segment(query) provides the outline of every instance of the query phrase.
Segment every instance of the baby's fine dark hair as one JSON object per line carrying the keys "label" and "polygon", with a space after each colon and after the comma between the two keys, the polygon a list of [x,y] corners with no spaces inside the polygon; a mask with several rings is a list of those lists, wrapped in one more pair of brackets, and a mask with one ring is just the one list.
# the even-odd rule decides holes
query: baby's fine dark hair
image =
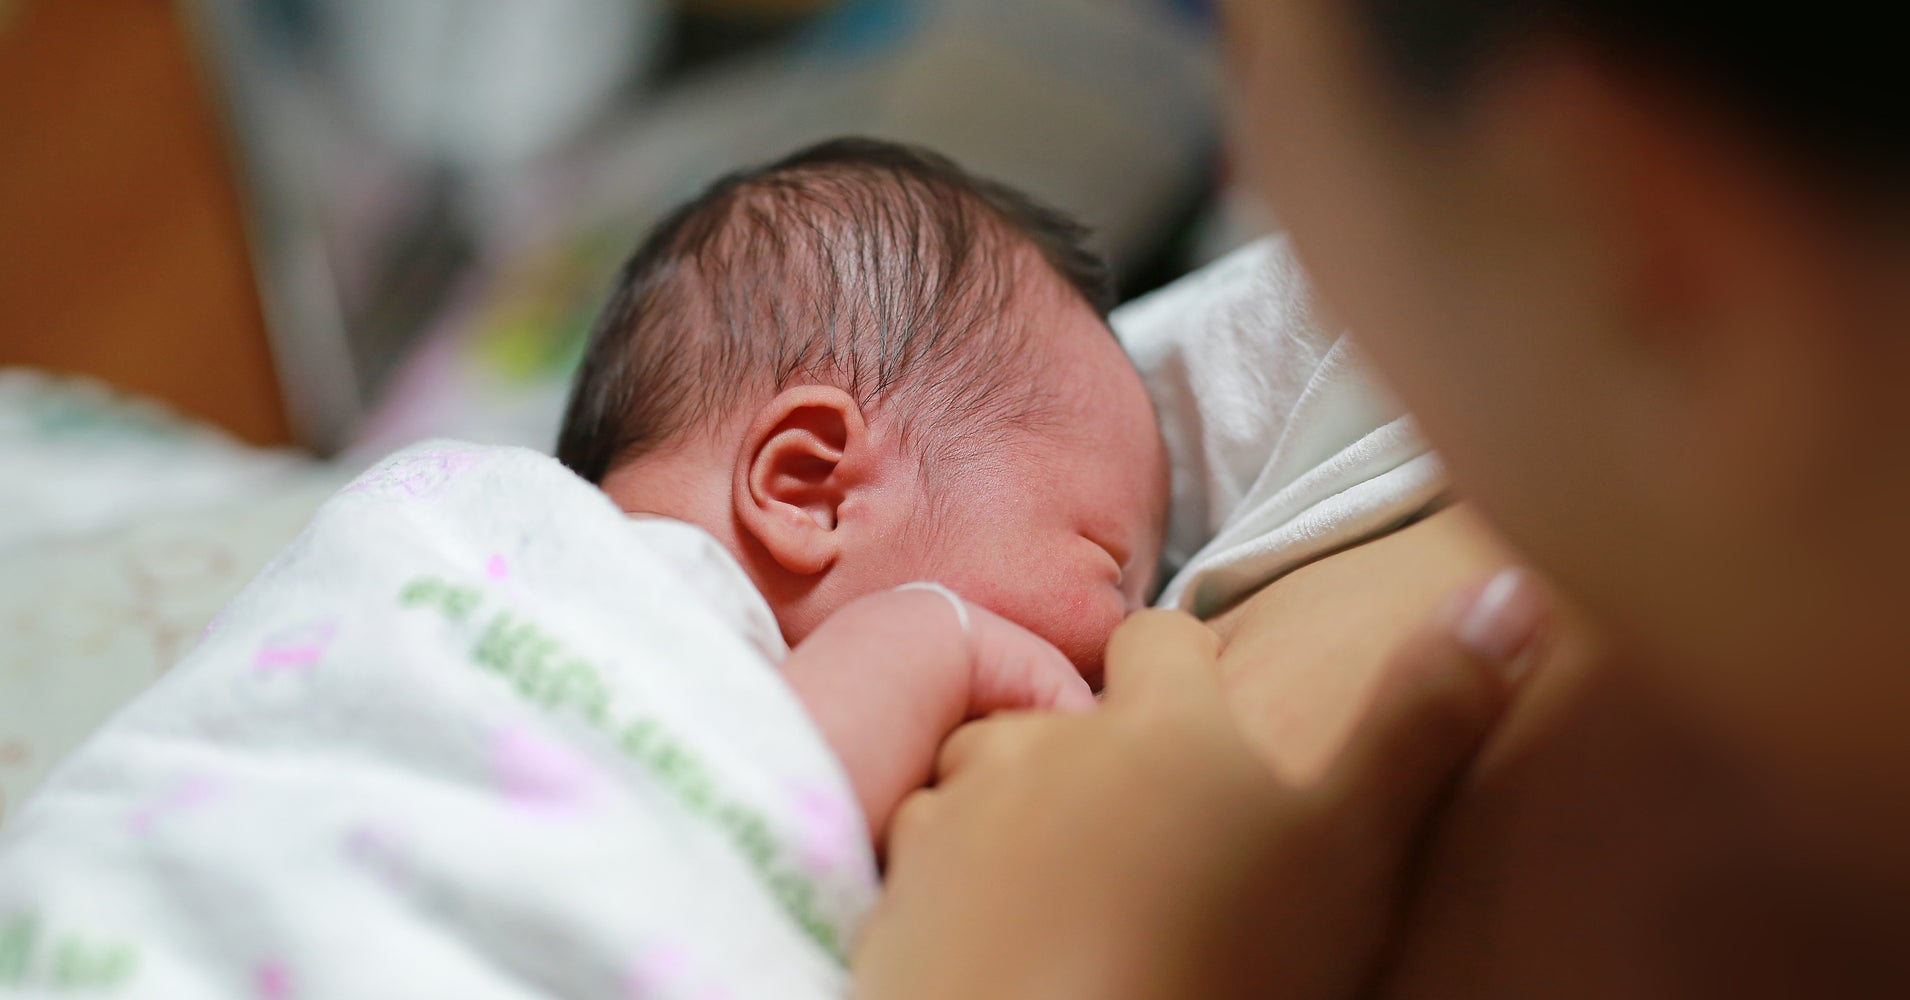
{"label": "baby's fine dark hair", "polygon": [[863,138],[842,138],[806,148],[776,162],[727,175],[658,224],[624,265],[592,330],[560,430],[556,457],[583,478],[599,483],[613,468],[662,449],[733,412],[748,396],[810,381],[839,386],[866,407],[911,392],[905,438],[916,423],[970,420],[997,426],[1028,423],[1041,403],[1027,376],[1031,336],[1009,307],[1026,289],[1029,263],[1045,267],[1104,320],[1114,301],[1108,267],[1085,243],[1087,232],[1077,221],[1002,184],[973,176],[945,157],[917,147]]}

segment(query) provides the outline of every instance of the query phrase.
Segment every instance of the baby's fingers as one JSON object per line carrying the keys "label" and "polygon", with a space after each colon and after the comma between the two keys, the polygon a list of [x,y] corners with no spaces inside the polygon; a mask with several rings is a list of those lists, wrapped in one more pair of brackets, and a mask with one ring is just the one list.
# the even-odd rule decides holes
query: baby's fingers
{"label": "baby's fingers", "polygon": [[1035,635],[998,618],[991,623],[994,633],[981,638],[971,681],[968,714],[973,719],[1004,710],[1042,710],[1068,712],[1092,711],[1097,705],[1091,688],[1063,653]]}

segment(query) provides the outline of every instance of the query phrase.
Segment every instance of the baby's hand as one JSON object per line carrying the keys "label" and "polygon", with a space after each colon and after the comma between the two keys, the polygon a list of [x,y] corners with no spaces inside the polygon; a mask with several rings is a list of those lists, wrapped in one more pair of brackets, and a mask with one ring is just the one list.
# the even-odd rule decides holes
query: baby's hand
{"label": "baby's hand", "polygon": [[1043,709],[1067,712],[1092,710],[1097,704],[1091,689],[1061,650],[1027,629],[978,606],[967,603],[973,649],[969,696],[964,721],[1006,710]]}
{"label": "baby's hand", "polygon": [[941,741],[963,722],[1003,710],[1090,711],[1096,703],[1090,689],[1063,654],[1027,629],[936,588],[908,588],[864,596],[840,608],[798,646],[784,663],[783,672],[847,770],[878,844],[898,801],[928,782]]}

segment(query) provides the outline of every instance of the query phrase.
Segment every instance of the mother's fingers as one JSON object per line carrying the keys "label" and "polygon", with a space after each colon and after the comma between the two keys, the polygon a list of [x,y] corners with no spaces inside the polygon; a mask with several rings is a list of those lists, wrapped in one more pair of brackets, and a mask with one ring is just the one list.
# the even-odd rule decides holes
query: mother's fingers
{"label": "mother's fingers", "polygon": [[1018,756],[1042,728],[1052,724],[1057,720],[1034,713],[1020,713],[1008,712],[965,724],[957,729],[944,741],[936,759],[935,780],[940,783],[986,759]]}
{"label": "mother's fingers", "polygon": [[1218,690],[1217,663],[1221,647],[1219,638],[1210,628],[1191,616],[1179,611],[1148,610],[1131,615],[1113,634],[1106,653],[1106,697],[1107,701],[1154,699],[1172,701],[1204,697]]}
{"label": "mother's fingers", "polygon": [[905,797],[892,814],[882,843],[878,845],[878,851],[885,867],[893,868],[897,863],[897,851],[906,852],[910,844],[915,843],[923,831],[932,827],[939,802],[938,793],[932,789],[920,789]]}

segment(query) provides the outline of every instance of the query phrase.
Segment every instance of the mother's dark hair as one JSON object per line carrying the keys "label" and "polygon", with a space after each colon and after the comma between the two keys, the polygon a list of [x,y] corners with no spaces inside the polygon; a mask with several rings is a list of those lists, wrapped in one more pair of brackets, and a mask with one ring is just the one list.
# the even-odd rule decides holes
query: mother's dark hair
{"label": "mother's dark hair", "polygon": [[1382,69],[1421,112],[1449,113],[1493,66],[1535,39],[1564,37],[1593,46],[1607,61],[1683,80],[1714,94],[1737,114],[1767,134],[1788,156],[1894,198],[1902,196],[1910,166],[1910,75],[1901,31],[1885,27],[1902,14],[1894,5],[1868,0],[1828,0],[1808,5],[1711,0],[1354,0],[1353,6]]}

